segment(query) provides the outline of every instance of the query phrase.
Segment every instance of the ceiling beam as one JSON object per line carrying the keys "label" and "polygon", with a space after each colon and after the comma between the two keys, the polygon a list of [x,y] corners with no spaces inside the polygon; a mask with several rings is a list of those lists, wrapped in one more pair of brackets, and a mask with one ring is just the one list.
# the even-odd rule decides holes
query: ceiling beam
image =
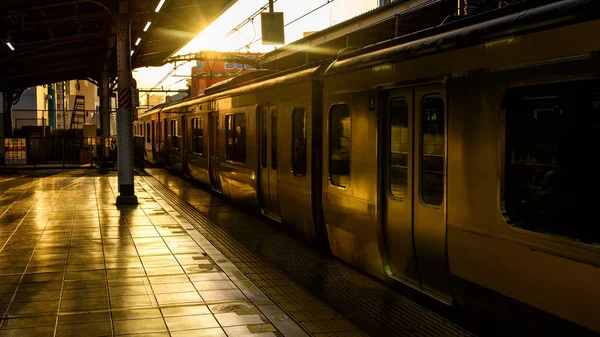
{"label": "ceiling beam", "polygon": [[100,31],[102,32],[87,33],[85,34],[77,34],[65,36],[53,39],[44,39],[26,42],[15,44],[15,48],[21,48],[25,49],[33,47],[40,44],[58,44],[67,43],[75,41],[81,41],[99,39],[106,38],[107,34],[108,33]]}
{"label": "ceiling beam", "polygon": [[83,54],[89,54],[92,58],[97,57],[97,53],[106,49],[101,45],[97,46],[86,47],[45,53],[33,54],[29,56],[14,58],[11,62],[11,60],[0,59],[0,63],[2,63],[7,66],[14,65],[18,65],[25,64],[37,61],[41,61],[46,59],[50,59],[63,58],[77,56]]}

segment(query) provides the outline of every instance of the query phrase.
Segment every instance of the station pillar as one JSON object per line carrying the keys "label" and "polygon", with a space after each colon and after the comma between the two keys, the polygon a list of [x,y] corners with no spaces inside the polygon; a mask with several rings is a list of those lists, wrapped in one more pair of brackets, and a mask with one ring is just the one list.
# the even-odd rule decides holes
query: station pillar
{"label": "station pillar", "polygon": [[138,205],[138,200],[134,193],[134,189],[133,134],[132,93],[132,80],[131,57],[130,53],[131,47],[131,16],[127,11],[127,1],[121,1],[119,13],[114,15],[113,17],[117,32],[117,45],[118,95],[117,122],[117,137],[118,175],[119,195],[116,201],[117,205]]}
{"label": "station pillar", "polygon": [[100,78],[100,103],[101,121],[102,137],[105,139],[110,137],[110,89],[108,65],[106,64]]}
{"label": "station pillar", "polygon": [[7,90],[2,92],[3,98],[2,102],[3,102],[2,106],[3,120],[3,135],[6,139],[12,137],[13,133],[12,119],[13,97],[13,90]]}

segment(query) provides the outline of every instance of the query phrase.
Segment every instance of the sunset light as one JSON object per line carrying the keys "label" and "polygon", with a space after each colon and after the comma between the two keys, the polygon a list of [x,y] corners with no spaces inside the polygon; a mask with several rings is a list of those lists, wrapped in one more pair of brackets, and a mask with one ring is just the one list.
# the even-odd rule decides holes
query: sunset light
{"label": "sunset light", "polygon": [[[261,21],[259,15],[236,31],[231,31],[258,10],[267,1],[245,0],[239,0],[186,45],[175,54],[182,55],[205,50],[210,50],[226,52],[238,52],[265,53],[275,50],[278,46],[264,46],[261,42]],[[274,11],[284,13],[284,23],[294,22],[285,27],[286,45],[301,38],[307,33],[321,30],[378,7],[379,1],[375,0],[337,0],[329,2],[325,0],[306,0],[302,1],[288,0],[279,0],[274,3]],[[159,87],[174,89],[184,89],[187,83],[178,76],[190,73],[191,69],[195,62],[184,63],[177,63],[177,70],[173,72],[173,64],[168,64],[162,67],[142,68],[134,71],[134,76],[138,83],[138,87],[152,88],[164,77],[170,72],[178,77],[170,76],[161,83]],[[144,31],[151,25],[148,21]]]}

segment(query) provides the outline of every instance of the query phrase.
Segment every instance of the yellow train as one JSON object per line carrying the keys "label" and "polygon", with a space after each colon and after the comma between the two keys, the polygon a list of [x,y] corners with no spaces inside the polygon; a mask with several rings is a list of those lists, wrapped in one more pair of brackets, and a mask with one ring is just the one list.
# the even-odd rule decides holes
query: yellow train
{"label": "yellow train", "polygon": [[469,17],[340,55],[335,60],[246,80],[242,77],[212,88],[203,96],[152,109],[139,117],[135,126],[137,134],[146,138],[146,160],[161,163],[211,187],[226,198],[283,223],[316,244],[327,246],[333,255],[382,280],[397,280],[448,304],[504,320],[504,324],[535,326],[536,331],[574,324],[584,332],[600,332],[600,222],[595,214],[599,204],[600,177],[591,158],[600,140],[600,5],[594,0],[562,0],[528,8],[511,6],[478,16]]}

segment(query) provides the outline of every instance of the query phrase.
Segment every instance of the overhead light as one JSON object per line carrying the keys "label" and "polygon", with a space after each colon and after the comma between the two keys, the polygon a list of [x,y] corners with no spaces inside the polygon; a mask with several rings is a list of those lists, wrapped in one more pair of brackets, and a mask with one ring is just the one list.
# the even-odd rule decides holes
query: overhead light
{"label": "overhead light", "polygon": [[131,50],[130,55],[132,56],[134,54],[134,50]]}
{"label": "overhead light", "polygon": [[160,0],[160,1],[155,10],[155,12],[159,12],[165,1],[166,0]]}
{"label": "overhead light", "polygon": [[138,38],[135,43],[136,46],[139,45],[140,41],[141,43],[141,38]]}
{"label": "overhead light", "polygon": [[143,30],[144,32],[147,31],[151,24],[151,23],[152,22],[148,21]]}
{"label": "overhead light", "polygon": [[15,49],[10,42],[6,42],[6,44],[13,52]]}

